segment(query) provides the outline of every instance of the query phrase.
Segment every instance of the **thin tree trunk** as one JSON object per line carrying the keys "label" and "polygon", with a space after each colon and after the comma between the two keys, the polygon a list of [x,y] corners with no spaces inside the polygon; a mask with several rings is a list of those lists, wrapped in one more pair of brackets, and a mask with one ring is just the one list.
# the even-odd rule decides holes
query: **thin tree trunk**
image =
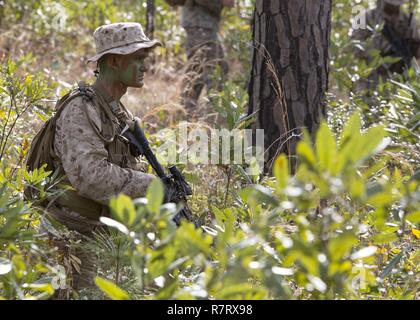
{"label": "thin tree trunk", "polygon": [[155,10],[156,9],[155,4],[155,0],[147,0],[147,4],[146,21],[146,33],[149,38],[153,39],[155,26],[154,24]]}
{"label": "thin tree trunk", "polygon": [[332,0],[256,0],[256,7],[254,15],[253,32],[254,46],[253,63],[249,88],[249,115],[257,111],[257,119],[252,128],[265,129],[266,162],[264,172],[269,173],[275,158],[281,153],[288,153],[293,168],[295,165],[294,156],[298,139],[302,129],[306,128],[310,133],[314,133],[318,127],[321,118],[325,117],[325,95],[328,84],[328,71],[329,57],[328,52],[330,41]]}
{"label": "thin tree trunk", "polygon": [[1,27],[3,23],[4,13],[4,4],[0,6],[0,27]]}

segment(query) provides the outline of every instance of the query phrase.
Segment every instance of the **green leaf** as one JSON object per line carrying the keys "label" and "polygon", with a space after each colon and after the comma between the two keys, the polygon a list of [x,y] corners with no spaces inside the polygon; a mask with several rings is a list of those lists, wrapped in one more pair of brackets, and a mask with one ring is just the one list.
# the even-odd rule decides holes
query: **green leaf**
{"label": "green leaf", "polygon": [[377,250],[377,247],[375,246],[368,246],[370,247],[366,247],[356,252],[351,255],[351,259],[354,260],[363,259],[371,256],[375,254]]}
{"label": "green leaf", "polygon": [[11,261],[5,258],[1,257],[0,258],[0,275],[3,275],[9,273],[12,269],[12,265]]}
{"label": "green leaf", "polygon": [[352,162],[353,153],[357,152],[357,146],[361,138],[361,122],[359,113],[354,113],[346,124],[340,138],[340,150],[338,155],[337,166],[336,170],[339,172],[349,163],[353,163]]}
{"label": "green leaf", "polygon": [[226,215],[221,210],[216,207],[212,205],[211,207],[211,211],[215,216],[216,220],[219,225],[223,225],[226,220]]}
{"label": "green leaf", "polygon": [[341,259],[342,258],[346,258],[349,253],[355,245],[357,243],[357,239],[355,235],[354,234],[350,232],[346,232],[335,238],[330,240],[328,247],[329,254],[332,261],[337,261]]}
{"label": "green leaf", "polygon": [[251,205],[256,203],[259,204],[264,204],[268,205],[277,206],[278,204],[278,200],[273,194],[271,190],[261,185],[256,185],[252,187],[245,188],[239,191],[238,194],[244,202],[245,202]]}
{"label": "green leaf", "polygon": [[391,204],[395,200],[393,195],[391,193],[385,192],[379,192],[381,193],[377,193],[368,198],[367,203],[373,206],[378,207],[385,206]]}
{"label": "green leaf", "polygon": [[370,129],[358,139],[352,139],[354,140],[352,145],[353,147],[351,151],[350,156],[353,162],[357,164],[360,163],[368,157],[375,153],[375,151],[380,144],[383,140],[385,136],[386,132],[382,126],[377,126]]}
{"label": "green leaf", "polygon": [[277,185],[276,186],[278,191],[280,191],[287,187],[288,183],[289,175],[289,168],[288,161],[286,155],[282,154],[276,159],[274,164],[273,171],[274,175],[276,178]]}
{"label": "green leaf", "polygon": [[388,263],[388,265],[384,268],[379,277],[382,279],[383,279],[388,276],[391,272],[396,266],[400,261],[406,252],[410,249],[411,249],[411,246],[407,246],[397,255]]}
{"label": "green leaf", "polygon": [[343,147],[351,138],[356,136],[360,136],[361,126],[361,122],[360,115],[357,111],[350,118],[346,124],[345,127],[342,132],[340,139],[340,147]]}
{"label": "green leaf", "polygon": [[121,223],[115,220],[111,219],[107,217],[100,217],[100,221],[107,226],[115,228],[121,232],[127,235],[129,234],[129,231],[127,227]]}
{"label": "green leaf", "polygon": [[308,279],[312,285],[313,285],[315,289],[322,293],[326,291],[327,290],[327,286],[325,282],[321,279],[319,277],[311,276],[313,275],[308,275]]}
{"label": "green leaf", "polygon": [[379,245],[380,244],[384,244],[396,241],[399,239],[396,233],[383,233],[375,236],[373,240],[375,244]]}
{"label": "green leaf", "polygon": [[110,298],[114,300],[129,300],[130,298],[127,292],[123,290],[116,285],[112,282],[105,279],[99,277],[95,277],[95,282],[96,284],[100,289],[102,291]]}
{"label": "green leaf", "polygon": [[226,286],[223,287],[221,291],[217,293],[217,299],[234,299],[245,298],[245,294],[250,294],[255,292],[261,290],[261,289],[253,287],[251,284],[245,283],[241,283],[239,284],[234,284]]}
{"label": "green leaf", "polygon": [[418,211],[416,211],[411,213],[406,216],[405,215],[405,219],[409,221],[414,224],[416,224],[420,222],[420,210]]}
{"label": "green leaf", "polygon": [[303,140],[298,143],[297,148],[297,152],[302,158],[303,159],[307,161],[307,163],[314,167],[316,166],[316,157],[314,151],[312,147],[312,143],[308,132],[304,129],[304,136]]}
{"label": "green leaf", "polygon": [[352,197],[356,199],[362,197],[365,193],[365,181],[361,178],[357,176],[355,176],[350,179],[349,186],[349,190]]}
{"label": "green leaf", "polygon": [[25,82],[25,86],[30,86],[32,83],[32,77],[33,76],[29,75],[25,78],[24,84]]}
{"label": "green leaf", "polygon": [[[245,180],[246,180],[248,184],[252,184],[253,182],[253,180],[251,178],[243,168],[242,166],[238,165],[235,166],[235,167],[240,176]],[[197,180],[196,182],[198,182]]]}
{"label": "green leaf", "polygon": [[164,287],[157,292],[156,297],[158,300],[167,300],[171,298],[175,293],[178,288],[178,286],[179,284],[177,279],[173,279],[169,282],[171,283],[166,283]]}
{"label": "green leaf", "polygon": [[389,141],[388,139],[384,139],[386,135],[386,132],[383,126],[377,126],[369,129],[366,133],[362,134],[360,132],[360,119],[358,113],[352,116],[342,134],[340,145],[340,150],[338,157],[336,170],[338,172],[349,165],[359,165],[366,159],[376,153],[383,150],[388,145]]}
{"label": "green leaf", "polygon": [[328,126],[324,120],[321,125],[317,133],[316,140],[316,152],[320,168],[320,169],[325,170],[333,174],[336,172],[334,170],[337,152],[336,140],[334,136]]}
{"label": "green leaf", "polygon": [[51,284],[47,283],[42,283],[36,284],[38,283],[28,284],[28,288],[41,292],[46,292],[50,295],[54,294],[54,290],[55,291]]}
{"label": "green leaf", "polygon": [[135,207],[130,197],[123,194],[119,194],[116,198],[112,198],[110,202],[110,207],[116,218],[127,226],[131,226],[135,222],[136,218],[136,212]]}
{"label": "green leaf", "polygon": [[213,241],[211,236],[207,234],[203,234],[202,229],[196,229],[193,224],[189,223],[190,224],[185,224],[178,228],[174,242],[178,248],[182,250],[186,254],[194,255],[192,254],[197,253],[202,253],[206,255],[206,256],[210,256],[211,250],[210,246]]}
{"label": "green leaf", "polygon": [[157,214],[159,213],[160,207],[164,199],[164,188],[163,184],[160,179],[156,179],[152,181],[152,183],[148,186],[146,197],[148,201],[147,204],[147,209],[151,212]]}

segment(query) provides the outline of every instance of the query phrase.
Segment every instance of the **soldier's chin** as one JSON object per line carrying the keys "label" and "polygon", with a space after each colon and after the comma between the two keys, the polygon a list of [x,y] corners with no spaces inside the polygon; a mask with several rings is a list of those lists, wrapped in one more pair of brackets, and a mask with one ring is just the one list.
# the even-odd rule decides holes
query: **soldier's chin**
{"label": "soldier's chin", "polygon": [[144,85],[144,80],[138,80],[137,82],[132,85],[132,87],[137,88],[142,88]]}

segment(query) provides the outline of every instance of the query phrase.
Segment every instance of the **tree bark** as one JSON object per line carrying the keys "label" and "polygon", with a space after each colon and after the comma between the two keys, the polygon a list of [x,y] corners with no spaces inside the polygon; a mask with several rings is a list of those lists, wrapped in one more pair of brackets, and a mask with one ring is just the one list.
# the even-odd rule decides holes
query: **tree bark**
{"label": "tree bark", "polygon": [[155,6],[155,0],[147,0],[147,4],[146,21],[146,32],[147,36],[151,39],[153,39],[155,26],[154,23],[155,11],[156,7]]}
{"label": "tree bark", "polygon": [[302,129],[306,128],[311,134],[315,132],[320,122],[321,118],[325,117],[325,96],[328,86],[329,45],[330,41],[332,0],[256,0],[256,6],[254,14],[253,33],[254,44],[253,63],[249,88],[249,114],[256,113],[256,119],[252,128],[265,129],[265,172],[270,173],[273,162],[280,153],[286,153],[291,161],[293,169],[295,165],[295,150]]}

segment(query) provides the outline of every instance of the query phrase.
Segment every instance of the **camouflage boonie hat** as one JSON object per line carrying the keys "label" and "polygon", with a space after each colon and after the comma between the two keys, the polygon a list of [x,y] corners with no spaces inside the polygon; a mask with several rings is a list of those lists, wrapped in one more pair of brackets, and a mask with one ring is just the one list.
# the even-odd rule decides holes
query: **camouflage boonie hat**
{"label": "camouflage boonie hat", "polygon": [[125,55],[133,53],[138,50],[150,48],[163,45],[158,40],[150,40],[145,34],[141,25],[142,24],[131,22],[124,22],[122,23],[117,23],[100,26],[95,31],[93,35],[96,46],[96,55],[88,59],[88,62],[93,62],[97,61],[106,54],[116,54]]}

